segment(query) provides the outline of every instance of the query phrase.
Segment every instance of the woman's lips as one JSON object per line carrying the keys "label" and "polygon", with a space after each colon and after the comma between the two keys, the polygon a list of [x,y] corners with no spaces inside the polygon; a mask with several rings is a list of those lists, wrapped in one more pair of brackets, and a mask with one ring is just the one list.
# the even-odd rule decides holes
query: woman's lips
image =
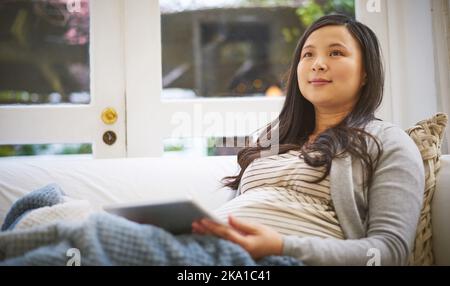
{"label": "woman's lips", "polygon": [[315,86],[322,86],[330,83],[333,81],[323,80],[311,80],[313,81],[309,81],[309,83]]}

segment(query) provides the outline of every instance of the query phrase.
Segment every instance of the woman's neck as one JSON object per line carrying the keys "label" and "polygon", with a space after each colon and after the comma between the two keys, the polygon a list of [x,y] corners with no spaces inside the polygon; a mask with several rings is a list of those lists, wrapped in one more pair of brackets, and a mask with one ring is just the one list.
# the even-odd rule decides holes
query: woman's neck
{"label": "woman's neck", "polygon": [[315,112],[315,128],[312,135],[317,135],[321,133],[327,129],[336,125],[340,123],[345,117],[349,112],[348,110],[335,112],[324,112],[316,109]]}

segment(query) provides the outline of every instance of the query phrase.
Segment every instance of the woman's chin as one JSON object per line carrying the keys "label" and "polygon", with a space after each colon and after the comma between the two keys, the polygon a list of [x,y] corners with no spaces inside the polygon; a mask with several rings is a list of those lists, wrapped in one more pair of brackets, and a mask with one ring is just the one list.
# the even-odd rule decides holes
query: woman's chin
{"label": "woman's chin", "polygon": [[307,100],[316,107],[324,107],[328,106],[333,105],[334,102],[333,101],[330,97],[331,96],[318,95],[314,95],[316,96],[312,96],[311,99],[306,98],[308,99]]}

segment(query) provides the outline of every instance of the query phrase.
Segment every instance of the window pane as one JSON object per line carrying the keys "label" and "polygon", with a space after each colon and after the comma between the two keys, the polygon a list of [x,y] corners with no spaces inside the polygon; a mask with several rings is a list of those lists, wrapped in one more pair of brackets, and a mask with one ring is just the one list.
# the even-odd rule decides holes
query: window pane
{"label": "window pane", "polygon": [[56,104],[65,103],[86,104],[90,103],[89,52],[89,6],[88,0],[11,0],[0,2],[0,104]]}
{"label": "window pane", "polygon": [[164,151],[163,156],[169,157],[192,156],[223,156],[236,155],[244,145],[244,137],[200,137],[198,138],[168,138],[164,140]]}
{"label": "window pane", "polygon": [[160,0],[161,20],[163,88],[162,99],[173,99],[207,97],[254,96],[283,96],[282,87],[283,78],[287,71],[298,39],[309,24],[322,15],[337,11],[354,16],[354,0],[202,0]]}
{"label": "window pane", "polygon": [[92,154],[92,144],[35,144],[33,145],[0,145],[0,157],[21,156],[26,156],[49,155],[58,155],[81,154]]}
{"label": "window pane", "polygon": [[207,156],[208,147],[207,143],[208,143],[207,139],[202,137],[198,138],[167,138],[163,140],[164,150],[163,156],[167,157],[180,156]]}

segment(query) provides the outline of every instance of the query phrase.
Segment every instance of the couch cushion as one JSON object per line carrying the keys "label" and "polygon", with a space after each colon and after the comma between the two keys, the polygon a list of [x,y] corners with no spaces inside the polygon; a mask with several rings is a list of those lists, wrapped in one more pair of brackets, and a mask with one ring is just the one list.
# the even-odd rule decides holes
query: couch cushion
{"label": "couch cushion", "polygon": [[23,157],[0,159],[0,222],[2,222],[7,211],[16,200],[28,193],[51,183],[57,183],[67,195],[74,198],[87,200],[100,209],[103,204],[151,201],[157,201],[183,197],[187,195],[196,199],[208,209],[214,209],[234,196],[234,192],[230,189],[221,187],[220,178],[234,174],[239,170],[235,156],[170,158],[172,157],[148,158],[95,159],[66,156],[47,159]]}
{"label": "couch cushion", "polygon": [[423,160],[425,172],[425,186],[424,199],[417,230],[413,251],[409,261],[409,265],[430,265],[434,264],[432,244],[431,202],[436,188],[436,176],[440,168],[440,164],[441,146],[444,132],[447,122],[447,115],[443,113],[437,113],[436,115],[428,119],[420,121],[414,126],[406,130],[406,131],[417,145]]}

